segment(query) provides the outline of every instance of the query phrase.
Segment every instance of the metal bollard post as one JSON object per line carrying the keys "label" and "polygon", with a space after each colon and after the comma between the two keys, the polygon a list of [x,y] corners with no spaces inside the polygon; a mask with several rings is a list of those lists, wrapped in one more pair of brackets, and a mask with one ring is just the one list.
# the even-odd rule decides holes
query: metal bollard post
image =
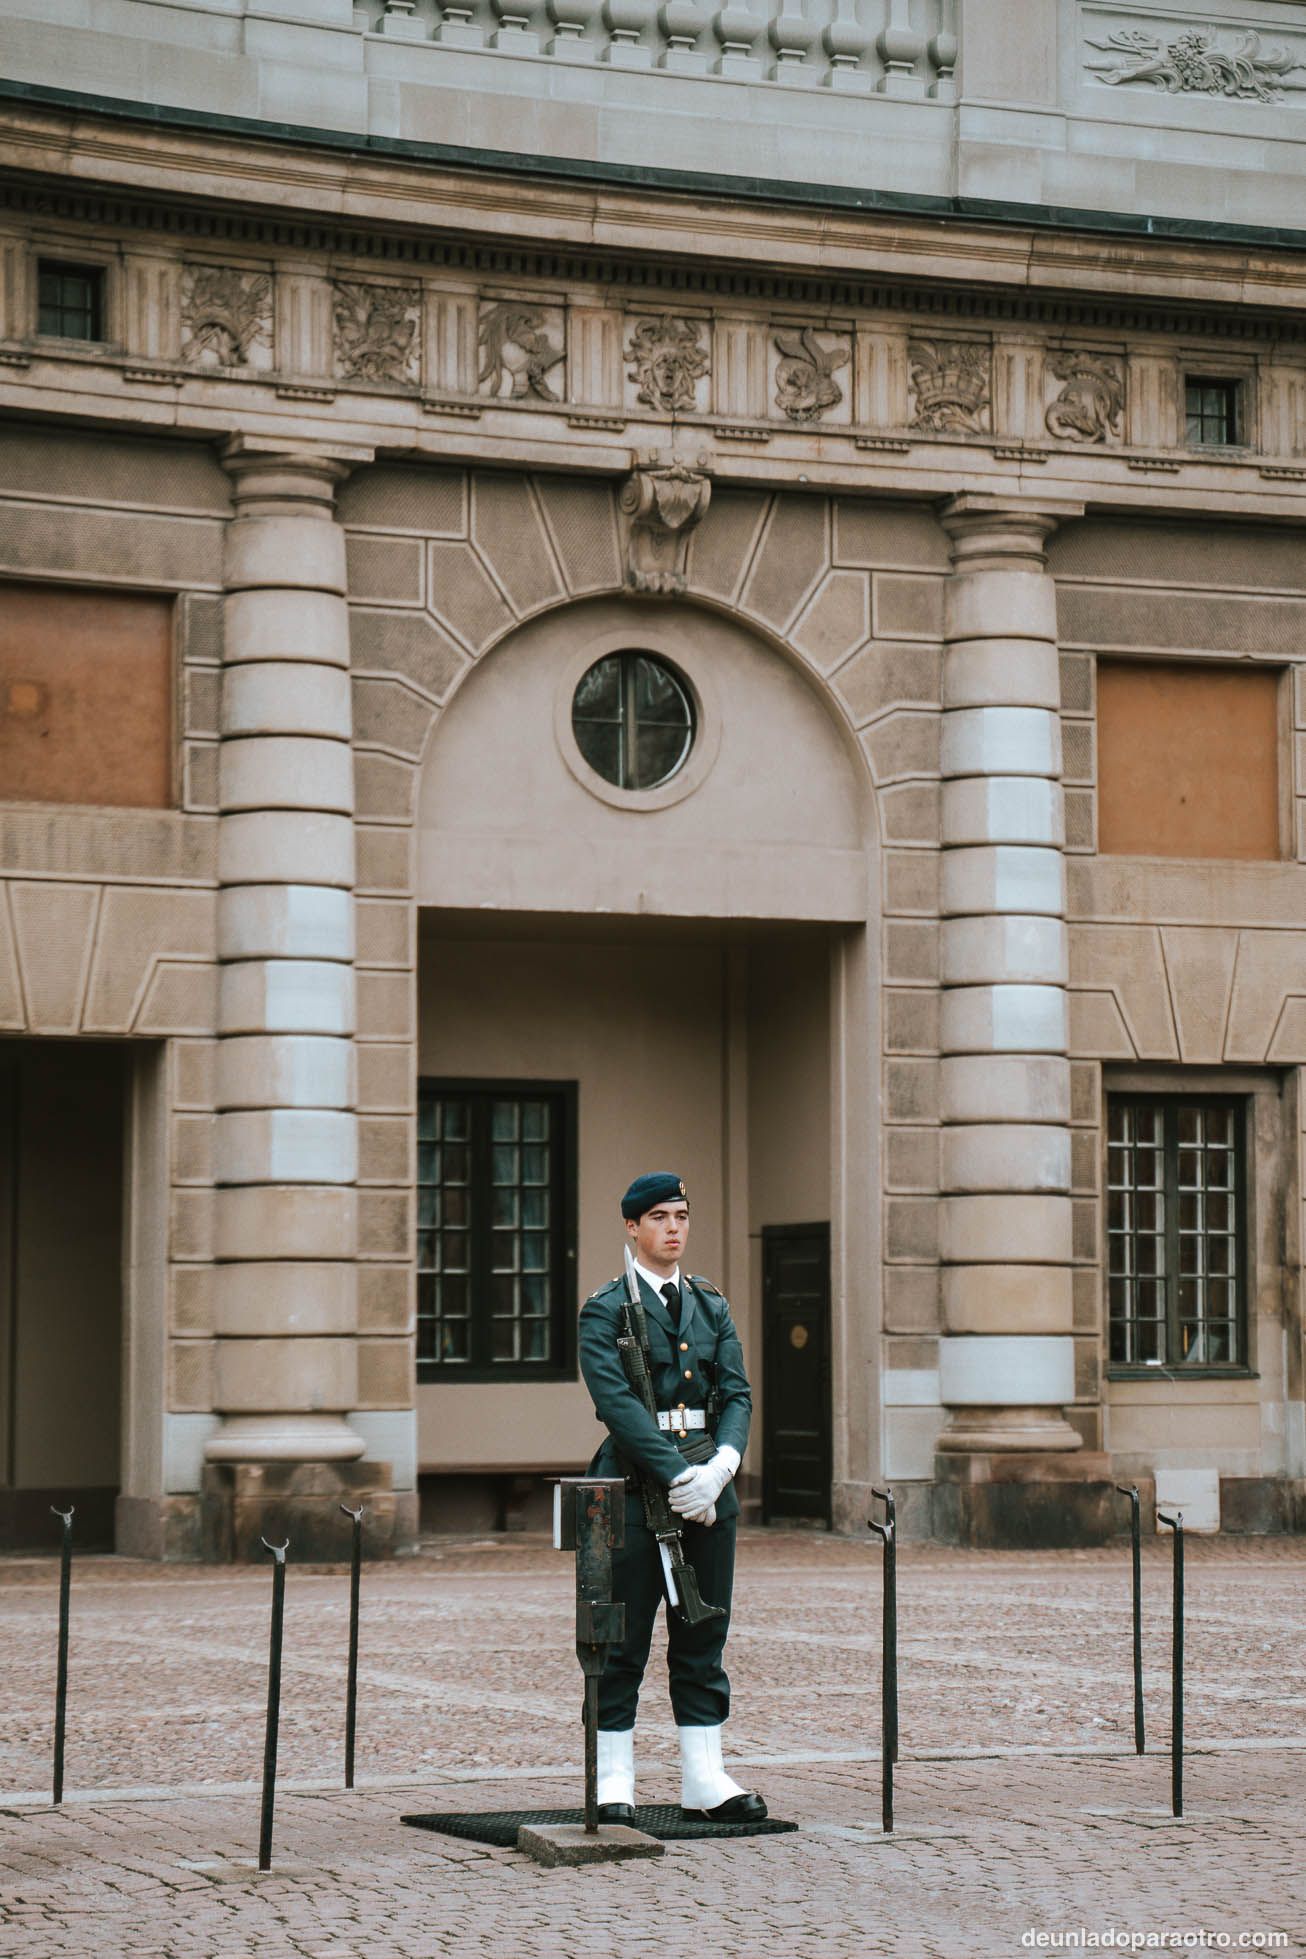
{"label": "metal bollard post", "polygon": [[576,1551],[576,1653],[584,1675],[584,1738],[585,1762],[584,1827],[588,1834],[598,1833],[597,1771],[598,1683],[609,1647],[625,1637],[625,1603],[612,1601],[612,1552],[624,1543],[625,1515],[625,1487],[623,1479],[560,1478],[555,1497],[555,1546]]}
{"label": "metal bollard post", "polygon": [[1171,1750],[1172,1814],[1177,1817],[1183,1815],[1183,1676],[1184,1652],[1184,1552],[1182,1512],[1177,1512],[1173,1518],[1158,1512],[1158,1521],[1173,1531],[1172,1658],[1172,1725]]}
{"label": "metal bollard post", "polygon": [[61,1805],[63,1798],[70,1599],[71,1538],[74,1507],[62,1512],[55,1506],[50,1506],[52,1514],[60,1518],[63,1526],[61,1550],[58,1647],[53,1775],[53,1805]]}
{"label": "metal bollard post", "polygon": [[340,1508],[353,1521],[350,1598],[350,1623],[348,1656],[345,1761],[345,1788],[353,1790],[355,1751],[361,1552],[363,1506],[356,1511],[341,1503]]}
{"label": "metal bollard post", "polygon": [[1136,1753],[1141,1756],[1145,1753],[1145,1738],[1142,1656],[1140,1502],[1137,1486],[1118,1486],[1116,1491],[1131,1498],[1133,1653],[1134,1703],[1134,1732]]}
{"label": "metal bollard post", "polygon": [[873,1489],[873,1496],[883,1502],[886,1514],[884,1523],[868,1518],[868,1527],[881,1538],[884,1548],[882,1623],[882,1828],[886,1834],[893,1831],[893,1769],[898,1757],[897,1599],[896,1592],[896,1504],[891,1490]]}
{"label": "metal bollard post", "polygon": [[272,1842],[278,1741],[282,1644],[287,1542],[278,1548],[261,1539],[264,1546],[274,1557],[273,1587],[269,1649],[268,1695],[258,1868],[262,1871],[270,1870]]}

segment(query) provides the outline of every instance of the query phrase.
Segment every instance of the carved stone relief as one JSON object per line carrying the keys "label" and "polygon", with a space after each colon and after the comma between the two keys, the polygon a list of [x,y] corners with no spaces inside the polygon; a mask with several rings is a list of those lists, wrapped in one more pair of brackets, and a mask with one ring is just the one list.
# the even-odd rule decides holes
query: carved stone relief
{"label": "carved stone relief", "polygon": [[685,592],[688,538],[708,508],[712,488],[707,474],[691,469],[681,461],[664,466],[637,468],[622,486],[619,502],[624,535],[626,582],[630,589],[643,594],[676,595]]}
{"label": "carved stone relief", "polygon": [[630,362],[629,379],[637,385],[637,402],[669,414],[691,412],[698,406],[697,383],[709,373],[710,357],[704,342],[703,327],[699,321],[667,315],[639,320],[626,347],[626,360]]}
{"label": "carved stone relief", "polygon": [[1105,41],[1087,41],[1103,58],[1086,60],[1086,69],[1108,85],[1142,82],[1168,93],[1200,93],[1268,103],[1281,99],[1284,76],[1306,66],[1306,62],[1281,45],[1264,47],[1255,31],[1243,32],[1231,47],[1219,46],[1209,34],[1189,30],[1165,42],[1140,27],[1112,32]]}
{"label": "carved stone relief", "polygon": [[1084,443],[1104,443],[1119,434],[1125,397],[1124,365],[1118,357],[1073,350],[1047,356],[1046,367],[1049,374],[1064,385],[1046,410],[1044,420],[1048,433],[1057,438]]}
{"label": "carved stone relief", "polygon": [[272,363],[273,304],[271,276],[228,266],[192,265],[183,267],[181,292],[182,358],[196,365],[221,368],[270,367]]}
{"label": "carved stone relief", "polygon": [[339,281],[333,285],[334,344],[337,371],[344,377],[380,383],[403,384],[415,382],[421,294],[417,286],[366,285]]}
{"label": "carved stone relief", "polygon": [[844,402],[844,390],[833,376],[850,362],[851,350],[845,343],[824,349],[813,329],[805,328],[798,332],[775,332],[774,345],[780,356],[775,373],[775,405],[793,422],[807,424],[821,420],[827,412]]}
{"label": "carved stone relief", "polygon": [[533,395],[547,402],[558,402],[561,398],[547,378],[565,359],[562,311],[513,301],[488,303],[481,311],[478,334],[481,358],[478,379],[480,393],[518,401]]}
{"label": "carved stone relief", "polygon": [[976,341],[912,341],[908,350],[913,407],[911,427],[931,432],[983,433],[990,399],[990,350],[987,343]]}

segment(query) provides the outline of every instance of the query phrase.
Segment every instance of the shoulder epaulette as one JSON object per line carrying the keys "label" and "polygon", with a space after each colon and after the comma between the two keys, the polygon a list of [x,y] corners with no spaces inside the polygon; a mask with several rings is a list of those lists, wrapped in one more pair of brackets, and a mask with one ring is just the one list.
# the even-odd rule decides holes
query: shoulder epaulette
{"label": "shoulder epaulette", "polygon": [[695,1274],[690,1274],[690,1280],[695,1286],[716,1297],[724,1297],[719,1288],[702,1276]]}

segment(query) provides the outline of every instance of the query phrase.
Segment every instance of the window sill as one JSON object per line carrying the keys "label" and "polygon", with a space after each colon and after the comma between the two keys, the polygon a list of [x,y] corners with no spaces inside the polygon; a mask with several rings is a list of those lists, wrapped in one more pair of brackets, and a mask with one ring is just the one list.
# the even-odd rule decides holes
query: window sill
{"label": "window sill", "polygon": [[1174,1385],[1190,1381],[1229,1380],[1259,1380],[1259,1373],[1247,1367],[1232,1366],[1181,1367],[1118,1366],[1107,1368],[1105,1378],[1109,1381],[1128,1381],[1133,1382],[1162,1380]]}
{"label": "window sill", "polygon": [[556,1385],[574,1382],[579,1378],[577,1368],[505,1364],[495,1368],[467,1367],[419,1362],[417,1366],[417,1384],[419,1388],[430,1385],[528,1383],[543,1385]]}

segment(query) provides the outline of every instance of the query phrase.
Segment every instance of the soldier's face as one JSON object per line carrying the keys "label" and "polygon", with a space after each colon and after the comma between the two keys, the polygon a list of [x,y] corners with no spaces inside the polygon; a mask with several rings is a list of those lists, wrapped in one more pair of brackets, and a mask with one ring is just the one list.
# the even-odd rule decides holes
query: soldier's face
{"label": "soldier's face", "polygon": [[689,1230],[689,1208],[682,1199],[659,1204],[648,1211],[637,1221],[627,1220],[627,1232],[631,1236],[633,1256],[651,1270],[666,1275],[672,1272],[683,1256]]}

